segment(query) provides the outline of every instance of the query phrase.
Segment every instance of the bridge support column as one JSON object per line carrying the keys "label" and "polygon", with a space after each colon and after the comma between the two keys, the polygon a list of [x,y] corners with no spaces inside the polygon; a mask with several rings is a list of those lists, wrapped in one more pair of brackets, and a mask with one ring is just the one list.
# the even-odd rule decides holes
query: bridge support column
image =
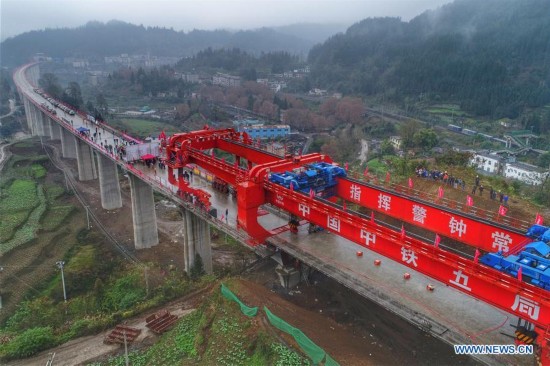
{"label": "bridge support column", "polygon": [[43,136],[52,138],[51,137],[50,126],[50,118],[37,107],[38,114],[42,125],[43,131]]}
{"label": "bridge support column", "polygon": [[131,192],[132,212],[134,232],[134,243],[136,249],[143,249],[155,246],[159,243],[154,200],[152,187],[131,173],[128,173],[130,184]]}
{"label": "bridge support column", "polygon": [[71,158],[73,159],[77,157],[76,152],[76,145],[75,140],[73,135],[60,125],[58,125],[59,131],[60,131],[62,151],[62,156],[65,158]]}
{"label": "bridge support column", "polygon": [[111,210],[122,207],[122,203],[120,187],[116,163],[107,158],[101,154],[97,154],[101,199],[102,207],[107,210]]}
{"label": "bridge support column", "polygon": [[301,276],[300,272],[296,269],[292,267],[283,266],[279,265],[276,269],[276,272],[279,278],[281,285],[286,289],[290,289],[296,286],[300,283]]}
{"label": "bridge support column", "polygon": [[36,129],[36,134],[39,136],[46,136],[45,132],[44,125],[42,118],[42,112],[33,104],[31,104],[31,108]]}
{"label": "bridge support column", "polygon": [[183,213],[184,235],[184,255],[185,271],[189,274],[195,263],[196,254],[199,254],[202,260],[204,270],[207,274],[211,274],[213,270],[212,261],[210,227],[206,221],[196,215],[191,211],[184,209]]}
{"label": "bridge support column", "polygon": [[78,166],[79,181],[83,181],[92,180],[97,178],[97,170],[95,164],[93,153],[91,147],[81,140],[74,136],[74,140],[76,145],[76,154]]}
{"label": "bridge support column", "polygon": [[25,113],[27,125],[28,130],[34,135],[32,120],[29,103],[26,97],[22,96],[21,99],[23,102]]}
{"label": "bridge support column", "polygon": [[61,132],[60,128],[62,128],[56,122],[50,119],[49,118],[50,133],[51,139],[54,140],[60,140],[61,138]]}
{"label": "bridge support column", "polygon": [[38,136],[39,135],[38,130],[38,124],[36,119],[35,108],[33,104],[29,102],[27,98],[25,98],[25,108],[27,120],[28,125],[32,135],[34,136]]}
{"label": "bridge support column", "polygon": [[57,130],[53,127],[55,127],[55,122],[48,116],[44,116],[45,125],[46,125],[48,133],[48,135],[52,140],[55,139],[54,134],[55,136],[54,130]]}

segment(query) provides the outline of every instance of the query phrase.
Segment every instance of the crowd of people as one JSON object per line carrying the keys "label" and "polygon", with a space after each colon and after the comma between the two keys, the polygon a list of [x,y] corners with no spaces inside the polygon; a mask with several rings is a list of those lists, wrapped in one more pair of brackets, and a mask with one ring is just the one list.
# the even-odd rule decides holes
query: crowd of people
{"label": "crowd of people", "polygon": [[459,189],[465,190],[465,180],[451,175],[446,171],[434,170],[429,170],[423,167],[417,167],[415,171],[417,176],[420,177],[442,182],[445,185],[450,186],[456,189],[461,188]]}
{"label": "crowd of people", "polygon": [[[447,171],[433,170],[429,170],[423,167],[416,167],[415,172],[417,177],[429,179],[440,182],[444,185],[459,189],[465,190],[466,184],[464,179],[452,176]],[[501,191],[493,189],[493,187],[489,187],[489,198],[492,200],[497,200],[505,206],[508,206],[509,196]],[[476,175],[474,183],[472,187],[471,194],[475,196],[478,191],[480,196],[483,196],[483,193],[486,188],[481,182],[479,175]]]}

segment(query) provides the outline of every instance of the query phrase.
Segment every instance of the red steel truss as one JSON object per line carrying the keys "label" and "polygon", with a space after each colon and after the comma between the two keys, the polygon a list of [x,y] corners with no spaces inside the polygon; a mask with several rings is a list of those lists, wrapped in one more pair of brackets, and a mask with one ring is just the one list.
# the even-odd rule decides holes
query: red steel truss
{"label": "red steel truss", "polygon": [[[318,154],[280,157],[258,149],[247,135],[230,129],[222,130],[205,130],[176,135],[171,138],[166,150],[166,156],[170,179],[173,184],[181,184],[181,173],[178,180],[173,173],[190,163],[196,164],[237,188],[238,225],[256,240],[253,244],[261,243],[272,234],[258,223],[258,209],[265,204],[271,204],[395,261],[416,270],[459,290],[534,324],[539,335],[538,343],[546,353],[550,342],[547,331],[550,320],[550,292],[522,281],[446,250],[377,223],[358,212],[346,210],[333,202],[298,192],[273,183],[268,180],[269,173],[289,171],[309,163],[320,162],[333,163],[329,156]],[[480,220],[467,213],[439,206],[425,200],[413,198],[356,180],[348,178],[338,178],[335,197],[388,215],[438,234],[489,252],[506,251],[525,242],[527,238],[517,229],[492,220]],[[209,152],[218,149],[235,156],[235,163],[231,164]]]}

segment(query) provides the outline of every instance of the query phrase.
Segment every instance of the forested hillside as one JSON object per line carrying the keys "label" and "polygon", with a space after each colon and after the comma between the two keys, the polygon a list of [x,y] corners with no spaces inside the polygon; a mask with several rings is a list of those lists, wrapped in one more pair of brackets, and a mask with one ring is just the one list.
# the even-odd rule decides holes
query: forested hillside
{"label": "forested hillside", "polygon": [[281,73],[299,67],[301,64],[298,56],[285,52],[275,52],[263,53],[257,57],[242,50],[237,48],[231,49],[223,49],[213,50],[211,47],[199,52],[194,56],[180,60],[176,66],[184,70],[216,70],[220,69],[229,72],[238,74],[247,80],[251,80],[256,81],[258,76],[257,72],[272,73]]}
{"label": "forested hillside", "polygon": [[157,56],[169,56],[182,57],[192,55],[199,51],[208,47],[217,48],[231,48],[236,47],[253,54],[274,51],[285,51],[298,54],[307,53],[313,42],[290,35],[277,32],[273,29],[265,28],[254,30],[231,32],[223,30],[209,31],[194,30],[187,33],[164,28],[139,26],[119,21],[111,21],[107,23],[89,22],[84,26],[72,29],[62,28],[28,32],[6,40],[0,46],[3,66],[12,66],[25,62],[37,52],[42,52],[49,56],[56,57],[71,57],[100,58],[107,56],[118,55],[122,53],[135,54],[149,54]]}
{"label": "forested hillside", "polygon": [[407,22],[394,18],[370,18],[351,26],[346,32],[332,37],[323,44],[315,46],[308,54],[312,69],[312,84],[349,93],[359,93],[367,95],[383,94],[386,99],[401,103],[421,97],[434,101],[451,100],[460,104],[461,108],[479,115],[488,115],[495,118],[504,117],[517,117],[522,111],[550,103],[550,0],[457,0],[436,10],[428,11]]}

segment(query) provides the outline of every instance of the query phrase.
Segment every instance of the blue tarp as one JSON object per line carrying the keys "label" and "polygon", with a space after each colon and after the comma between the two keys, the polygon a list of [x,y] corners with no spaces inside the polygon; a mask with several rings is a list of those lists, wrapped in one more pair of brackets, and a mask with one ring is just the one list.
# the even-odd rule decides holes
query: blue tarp
{"label": "blue tarp", "polygon": [[79,132],[89,132],[90,130],[88,128],[82,127],[80,127],[76,130]]}

